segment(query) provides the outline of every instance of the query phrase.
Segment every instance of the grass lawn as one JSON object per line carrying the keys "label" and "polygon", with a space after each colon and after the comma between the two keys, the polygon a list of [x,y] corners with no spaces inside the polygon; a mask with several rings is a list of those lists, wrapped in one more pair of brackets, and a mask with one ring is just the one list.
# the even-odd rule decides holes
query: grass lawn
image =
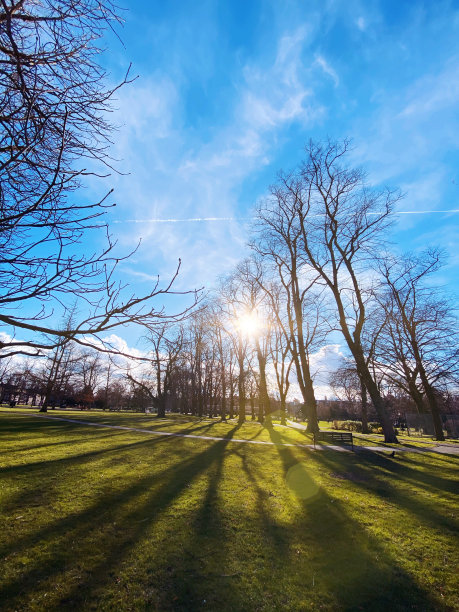
{"label": "grass lawn", "polygon": [[[255,423],[237,424],[175,416],[162,421],[147,415],[66,413],[66,417],[137,428],[226,437],[221,441],[156,436],[140,432],[102,428],[34,417],[30,411],[18,414],[4,408],[0,413],[0,610],[297,610],[430,611],[458,609],[457,458],[432,454],[404,454],[319,452],[279,443],[302,444],[310,442],[303,432],[279,427],[268,430]],[[275,441],[277,446],[238,443],[230,438]]]}

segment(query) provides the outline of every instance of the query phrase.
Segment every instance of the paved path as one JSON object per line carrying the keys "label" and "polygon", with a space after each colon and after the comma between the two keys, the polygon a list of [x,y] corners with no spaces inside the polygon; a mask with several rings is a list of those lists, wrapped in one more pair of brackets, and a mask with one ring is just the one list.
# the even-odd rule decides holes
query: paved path
{"label": "paved path", "polygon": [[[353,452],[350,448],[345,446],[329,445],[323,445],[284,443],[278,443],[270,441],[250,440],[224,437],[208,436],[170,432],[98,423],[84,420],[53,416],[40,413],[27,413],[14,411],[15,414],[25,415],[26,414],[39,418],[54,420],[105,428],[130,431],[147,434],[169,437],[178,437],[205,440],[214,441],[220,441],[273,446],[297,447],[315,450],[332,450],[340,452]],[[394,449],[390,447],[374,446],[354,446],[354,451],[386,452],[390,451],[419,453],[432,452],[446,454],[459,455],[459,448],[443,445],[440,451],[439,447],[431,448],[410,448],[401,446]],[[305,430],[305,426],[291,421],[287,421],[294,428]]]}
{"label": "paved path", "polygon": [[[304,447],[302,448],[314,448],[314,445],[307,445],[288,443],[276,443],[271,441],[251,440],[223,437],[209,436],[160,431],[147,429],[113,425],[99,423],[77,419],[71,419],[63,417],[59,417],[36,413],[30,413],[31,416],[42,418],[92,426],[119,430],[123,430],[168,437],[177,437],[215,441],[221,441],[253,444],[275,446]],[[22,412],[15,412],[15,414],[26,415]]]}

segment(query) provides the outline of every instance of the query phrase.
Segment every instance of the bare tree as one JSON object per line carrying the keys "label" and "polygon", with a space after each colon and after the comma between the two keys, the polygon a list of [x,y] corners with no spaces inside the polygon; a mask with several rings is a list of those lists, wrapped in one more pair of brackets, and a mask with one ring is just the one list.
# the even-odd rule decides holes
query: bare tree
{"label": "bare tree", "polygon": [[369,433],[368,420],[368,401],[366,389],[355,367],[355,363],[351,362],[347,360],[343,360],[341,364],[335,371],[330,374],[329,381],[329,385],[338,399],[346,401],[353,405],[360,405],[360,416],[362,423],[362,433]]}
{"label": "bare tree", "polygon": [[207,315],[209,327],[210,341],[215,346],[216,357],[218,361],[218,369],[220,393],[220,417],[222,421],[226,421],[227,403],[227,396],[229,385],[229,379],[230,375],[228,369],[231,356],[231,340],[226,332],[224,320],[224,309],[219,301],[216,299],[208,305],[208,310]]}
{"label": "bare tree", "polygon": [[278,309],[279,301],[276,295],[277,289],[272,290],[267,282],[262,287],[268,295],[279,325],[288,339],[295,367],[297,380],[303,397],[303,413],[308,421],[308,432],[318,432],[317,406],[310,360],[310,355],[320,344],[324,338],[323,318],[318,293],[315,289],[317,285],[317,274],[310,274],[305,265],[305,259],[301,249],[301,228],[298,224],[294,207],[289,200],[288,195],[279,188],[272,188],[273,198],[258,208],[258,220],[255,226],[255,238],[251,245],[268,266],[272,266],[272,274],[277,278],[283,293],[282,301],[287,317],[286,323],[281,316],[282,310]]}
{"label": "bare tree", "polygon": [[[362,338],[364,327],[367,320],[367,302],[370,297],[367,274],[373,254],[379,250],[383,233],[391,221],[391,212],[400,195],[390,191],[379,192],[368,187],[362,170],[348,168],[344,164],[350,143],[346,141],[337,143],[330,142],[323,144],[310,142],[306,150],[307,158],[295,174],[281,174],[278,184],[272,189],[273,197],[260,208],[259,217],[263,230],[294,237],[294,245],[305,264],[328,290],[336,305],[338,324],[356,364],[357,371],[370,396],[382,425],[386,442],[397,442],[395,431],[382,396],[367,364]],[[287,244],[293,244],[290,238]]]}
{"label": "bare tree", "polygon": [[290,385],[290,374],[293,363],[293,359],[291,347],[291,337],[289,332],[288,319],[286,316],[285,309],[282,304],[282,290],[280,286],[274,284],[270,286],[269,293],[275,319],[273,323],[270,345],[270,351],[276,378],[277,386],[277,391],[280,402],[281,424],[286,425],[286,405],[287,397]]}
{"label": "bare tree", "polygon": [[[236,289],[234,298],[242,309],[242,317],[249,315],[248,324],[254,326],[249,335],[249,339],[254,344],[258,366],[259,406],[259,421],[271,426],[271,412],[268,388],[267,371],[268,360],[270,353],[271,338],[273,319],[272,312],[268,309],[269,305],[266,294],[263,288],[263,269],[259,261],[254,258],[247,258],[238,265],[232,278]],[[243,333],[248,330],[239,330]]]}
{"label": "bare tree", "polygon": [[76,395],[80,403],[87,407],[94,403],[97,390],[100,384],[103,371],[103,365],[100,353],[94,350],[89,349],[85,349],[79,352],[76,364],[76,375],[80,387]]}
{"label": "bare tree", "polygon": [[[0,324],[11,337],[0,342],[1,357],[19,353],[36,355],[59,345],[65,339],[102,349],[108,332],[128,323],[154,325],[167,318],[163,306],[158,300],[171,291],[178,270],[164,286],[157,280],[147,295],[136,297],[115,279],[115,271],[122,258],[117,252],[104,220],[108,205],[107,195],[96,202],[86,202],[77,190],[88,173],[107,177],[113,165],[108,150],[112,128],[107,118],[111,109],[110,101],[118,87],[106,86],[106,75],[99,62],[100,42],[105,30],[120,21],[115,5],[109,0],[0,0],[0,214]],[[80,315],[71,329],[58,329],[53,323],[71,309],[76,298]],[[105,245],[100,251],[80,248],[91,239]],[[116,351],[114,344],[105,343],[105,350]]]}
{"label": "bare tree", "polygon": [[418,396],[422,390],[432,415],[437,440],[444,440],[438,397],[442,387],[452,382],[457,384],[459,377],[459,338],[456,315],[450,303],[442,294],[438,287],[433,288],[427,284],[430,275],[437,271],[442,263],[442,253],[437,249],[430,249],[418,255],[406,255],[402,257],[387,256],[380,261],[380,269],[384,278],[384,291],[381,303],[386,311],[387,319],[386,333],[382,338],[384,353],[391,364],[397,363],[404,378],[408,389],[418,406],[422,406],[422,399]]}
{"label": "bare tree", "polygon": [[49,352],[48,357],[45,363],[40,377],[43,385],[42,393],[43,399],[40,412],[47,412],[48,407],[51,403],[54,409],[59,396],[69,387],[71,378],[75,372],[74,368],[76,359],[74,343],[64,338],[60,342],[53,350]]}
{"label": "bare tree", "polygon": [[255,351],[258,364],[258,371],[255,376],[258,384],[259,395],[258,408],[258,420],[269,426],[271,422],[271,414],[267,377],[267,363],[269,355],[270,318],[266,310],[266,296],[260,281],[261,269],[254,259],[246,259],[239,264],[233,274],[225,280],[221,290],[229,316],[229,324],[227,330],[233,340],[239,368],[238,386],[239,400],[239,422],[245,421],[247,383],[249,371],[254,369],[249,366],[249,354],[252,347]]}
{"label": "bare tree", "polygon": [[165,417],[167,403],[170,396],[173,373],[180,355],[183,349],[184,339],[184,332],[181,327],[173,328],[166,323],[150,332],[147,341],[151,348],[148,357],[150,367],[139,366],[140,375],[135,375],[131,370],[127,374],[128,380],[135,386],[139,387],[151,400],[153,404],[157,409],[157,415],[160,419]]}

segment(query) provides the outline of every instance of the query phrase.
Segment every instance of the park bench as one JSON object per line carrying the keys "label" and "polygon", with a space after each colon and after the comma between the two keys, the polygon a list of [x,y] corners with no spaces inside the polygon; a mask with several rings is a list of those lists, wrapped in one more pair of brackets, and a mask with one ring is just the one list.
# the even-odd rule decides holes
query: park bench
{"label": "park bench", "polygon": [[314,448],[317,441],[328,441],[338,443],[345,445],[349,445],[353,448],[353,435],[351,432],[331,431],[320,431],[314,434]]}

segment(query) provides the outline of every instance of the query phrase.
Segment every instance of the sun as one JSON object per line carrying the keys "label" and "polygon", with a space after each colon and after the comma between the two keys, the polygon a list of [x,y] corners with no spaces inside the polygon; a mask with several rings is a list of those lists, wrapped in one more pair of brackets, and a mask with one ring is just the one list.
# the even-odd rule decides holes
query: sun
{"label": "sun", "polygon": [[241,334],[245,336],[255,336],[259,334],[261,330],[262,325],[257,313],[254,311],[246,312],[242,314],[237,317],[236,325]]}

